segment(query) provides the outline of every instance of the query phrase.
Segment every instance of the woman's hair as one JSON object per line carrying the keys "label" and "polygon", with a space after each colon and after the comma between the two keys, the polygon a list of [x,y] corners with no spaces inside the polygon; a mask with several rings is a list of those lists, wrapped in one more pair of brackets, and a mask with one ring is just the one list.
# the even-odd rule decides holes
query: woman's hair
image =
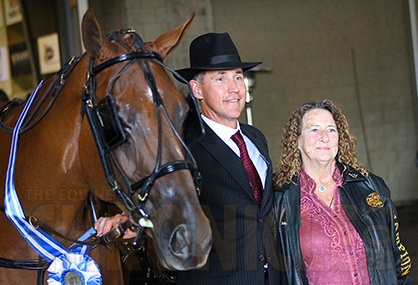
{"label": "woman's hair", "polygon": [[279,170],[275,172],[273,178],[275,186],[280,187],[286,183],[290,183],[293,177],[299,175],[301,168],[301,156],[300,151],[298,148],[298,139],[301,133],[302,121],[305,114],[311,110],[316,109],[323,109],[328,111],[331,113],[336,124],[339,138],[338,147],[337,158],[339,162],[346,166],[350,166],[364,175],[368,175],[368,171],[357,161],[357,153],[355,148],[357,143],[356,139],[353,134],[349,131],[349,125],[344,114],[336,104],[329,100],[325,100],[310,102],[300,105],[291,115],[284,129],[284,134],[282,138],[282,153],[280,161]]}

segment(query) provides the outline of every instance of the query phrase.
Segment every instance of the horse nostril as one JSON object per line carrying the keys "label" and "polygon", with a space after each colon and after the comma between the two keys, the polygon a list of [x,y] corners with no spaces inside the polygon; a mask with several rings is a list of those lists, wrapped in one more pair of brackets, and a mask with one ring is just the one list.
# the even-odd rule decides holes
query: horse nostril
{"label": "horse nostril", "polygon": [[169,248],[173,255],[178,256],[184,256],[188,254],[188,245],[190,244],[189,237],[186,227],[184,224],[180,224],[182,225],[177,226],[173,232],[171,236],[169,244]]}

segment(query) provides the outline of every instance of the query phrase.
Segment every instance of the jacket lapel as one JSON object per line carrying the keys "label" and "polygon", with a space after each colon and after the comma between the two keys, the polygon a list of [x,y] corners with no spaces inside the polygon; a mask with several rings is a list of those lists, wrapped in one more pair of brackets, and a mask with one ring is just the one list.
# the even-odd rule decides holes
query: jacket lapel
{"label": "jacket lapel", "polygon": [[[253,200],[255,203],[255,198],[251,188],[241,160],[212,130],[205,122],[205,135],[202,141],[202,146],[206,148],[209,153],[224,167],[237,182],[248,194]],[[268,166],[265,187],[265,192],[262,197],[261,208],[269,201],[269,196],[271,195],[272,173],[272,166],[268,155],[268,151],[262,147],[261,139],[257,134],[250,131],[245,125],[241,125],[241,129],[246,136],[256,145],[260,152],[264,157]]]}
{"label": "jacket lapel", "polygon": [[232,151],[228,145],[227,145],[205,124],[206,133],[202,141],[202,145],[222,166],[237,182],[253,199],[255,203],[255,198],[253,194],[246,175],[241,159]]}

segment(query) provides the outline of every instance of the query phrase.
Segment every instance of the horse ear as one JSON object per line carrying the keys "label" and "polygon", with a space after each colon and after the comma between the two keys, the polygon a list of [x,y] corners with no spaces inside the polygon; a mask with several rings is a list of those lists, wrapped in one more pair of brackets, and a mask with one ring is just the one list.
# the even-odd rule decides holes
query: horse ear
{"label": "horse ear", "polygon": [[83,17],[82,24],[82,34],[83,44],[87,53],[91,56],[99,59],[103,60],[104,55],[108,53],[105,51],[111,50],[112,46],[102,31],[100,26],[96,18],[92,9],[88,9]]}
{"label": "horse ear", "polygon": [[157,53],[164,59],[174,51],[187,34],[189,30],[192,21],[195,15],[194,11],[190,17],[185,23],[178,27],[162,35],[155,40],[151,42],[147,42],[146,44],[149,50],[153,51]]}

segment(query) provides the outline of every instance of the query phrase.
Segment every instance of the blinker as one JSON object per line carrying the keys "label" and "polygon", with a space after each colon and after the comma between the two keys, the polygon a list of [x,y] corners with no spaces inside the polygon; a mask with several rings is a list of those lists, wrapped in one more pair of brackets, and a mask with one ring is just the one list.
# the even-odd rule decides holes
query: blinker
{"label": "blinker", "polygon": [[104,142],[106,147],[110,150],[114,149],[124,142],[126,138],[126,134],[123,130],[121,122],[119,117],[117,113],[115,100],[112,95],[108,95],[100,101],[98,103],[93,109],[94,118],[94,122]]}

